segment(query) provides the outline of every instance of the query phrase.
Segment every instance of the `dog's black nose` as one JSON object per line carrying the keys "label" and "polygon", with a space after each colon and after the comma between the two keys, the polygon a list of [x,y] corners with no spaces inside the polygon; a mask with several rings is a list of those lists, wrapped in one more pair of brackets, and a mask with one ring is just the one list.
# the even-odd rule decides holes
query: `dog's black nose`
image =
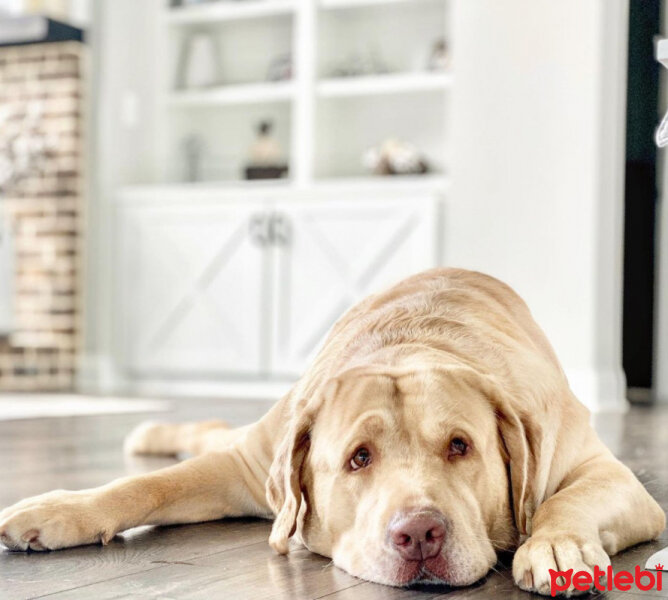
{"label": "dog's black nose", "polygon": [[441,513],[431,510],[397,514],[393,519],[388,530],[390,543],[405,560],[414,561],[419,561],[434,557],[440,553],[445,539],[446,531],[445,520]]}

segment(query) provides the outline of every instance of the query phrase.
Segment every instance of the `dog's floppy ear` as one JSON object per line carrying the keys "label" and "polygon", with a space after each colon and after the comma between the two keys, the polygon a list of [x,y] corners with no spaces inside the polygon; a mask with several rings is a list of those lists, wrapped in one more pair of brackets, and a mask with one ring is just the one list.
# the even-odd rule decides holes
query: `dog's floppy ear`
{"label": "dog's floppy ear", "polygon": [[516,526],[520,534],[529,535],[531,528],[531,519],[536,507],[537,463],[541,453],[540,448],[541,434],[539,430],[534,430],[529,419],[518,414],[514,408],[496,390],[492,397],[499,430],[508,461],[509,476],[514,517]]}
{"label": "dog's floppy ear", "polygon": [[301,476],[302,466],[309,449],[310,441],[310,431],[313,420],[312,413],[306,409],[293,418],[286,434],[279,447],[271,467],[267,483],[266,496],[269,504],[276,516],[269,539],[269,545],[280,554],[288,553],[288,539],[296,532],[297,518],[302,503]]}
{"label": "dog's floppy ear", "polygon": [[577,459],[577,451],[589,419],[588,410],[577,401],[571,392],[566,381],[555,381],[550,385],[536,386],[532,389],[506,390],[490,377],[485,377],[488,396],[495,411],[498,425],[508,462],[511,493],[516,527],[521,535],[531,535],[533,515],[540,504],[557,491],[556,486],[571,470]]}
{"label": "dog's floppy ear", "polygon": [[317,414],[326,398],[332,397],[338,388],[339,380],[334,378],[307,392],[310,398],[297,400],[292,409],[292,416],[286,433],[276,453],[270,470],[266,488],[267,502],[276,515],[268,543],[279,553],[284,554],[288,552],[288,540],[296,531],[299,513],[302,503],[302,475],[303,465],[309,450],[311,430]]}

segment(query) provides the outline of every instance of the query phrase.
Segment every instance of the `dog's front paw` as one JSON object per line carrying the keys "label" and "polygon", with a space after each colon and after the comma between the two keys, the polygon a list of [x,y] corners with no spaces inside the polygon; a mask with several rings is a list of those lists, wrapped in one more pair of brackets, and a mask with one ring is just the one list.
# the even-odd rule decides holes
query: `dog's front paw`
{"label": "dog's front paw", "polygon": [[[568,596],[589,591],[575,588],[573,578],[579,572],[589,573],[593,578],[595,566],[604,571],[611,562],[599,542],[588,540],[576,535],[568,534],[538,534],[529,538],[517,551],[513,560],[513,576],[516,583],[521,589],[550,596],[554,592]],[[550,571],[568,572],[571,568],[572,572],[568,579],[550,573]],[[605,579],[602,575],[599,583],[604,583]]]}
{"label": "dog's front paw", "polygon": [[42,551],[100,542],[106,543],[115,533],[105,514],[97,507],[94,496],[89,491],[70,491],[58,490],[24,500],[0,512],[0,540],[9,550],[24,551],[29,549]]}

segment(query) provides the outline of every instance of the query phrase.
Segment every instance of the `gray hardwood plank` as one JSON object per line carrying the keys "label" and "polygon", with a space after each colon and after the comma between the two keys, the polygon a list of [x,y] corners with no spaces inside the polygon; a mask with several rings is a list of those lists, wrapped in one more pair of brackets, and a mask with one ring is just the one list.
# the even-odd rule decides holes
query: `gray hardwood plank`
{"label": "gray hardwood plank", "polygon": [[[328,600],[434,600],[442,597],[444,586],[424,586],[414,589],[405,589],[389,587],[368,582],[362,582],[358,585],[334,592],[322,597]],[[459,591],[451,587],[451,593],[459,593]]]}
{"label": "gray hardwood plank", "polygon": [[[320,598],[334,591],[360,585],[359,580],[334,567],[330,560],[313,554],[302,548],[293,550],[286,556],[277,555],[265,542],[245,546],[241,551],[227,551],[188,561],[189,564],[177,563],[148,570],[129,576],[118,577],[111,582],[107,581],[48,596],[52,598],[111,600],[125,598],[131,599],[176,598],[187,600],[208,600],[212,598],[243,598],[247,600],[267,600],[309,598]],[[393,589],[377,586],[387,590]]]}
{"label": "gray hardwood plank", "polygon": [[26,599],[101,582],[121,576],[136,575],[143,571],[190,562],[200,557],[233,549],[242,549],[257,543],[266,546],[271,524],[266,521],[254,519],[232,519],[221,521],[185,526],[136,528],[118,536],[105,547],[95,545],[44,553],[22,553],[0,552],[0,598]]}

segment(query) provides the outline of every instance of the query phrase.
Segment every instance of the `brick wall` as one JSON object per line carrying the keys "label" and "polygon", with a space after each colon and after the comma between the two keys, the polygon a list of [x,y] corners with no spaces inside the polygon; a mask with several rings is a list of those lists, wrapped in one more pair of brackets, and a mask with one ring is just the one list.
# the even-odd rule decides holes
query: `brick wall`
{"label": "brick wall", "polygon": [[30,113],[32,126],[47,141],[48,150],[35,165],[0,193],[0,209],[10,221],[15,246],[14,316],[12,331],[8,336],[0,337],[0,390],[68,390],[73,387],[80,333],[80,283],[79,246],[82,232],[83,190],[82,99],[82,65],[85,48],[76,41],[0,48],[0,110],[9,119],[0,129],[0,140],[14,128],[24,126]]}

